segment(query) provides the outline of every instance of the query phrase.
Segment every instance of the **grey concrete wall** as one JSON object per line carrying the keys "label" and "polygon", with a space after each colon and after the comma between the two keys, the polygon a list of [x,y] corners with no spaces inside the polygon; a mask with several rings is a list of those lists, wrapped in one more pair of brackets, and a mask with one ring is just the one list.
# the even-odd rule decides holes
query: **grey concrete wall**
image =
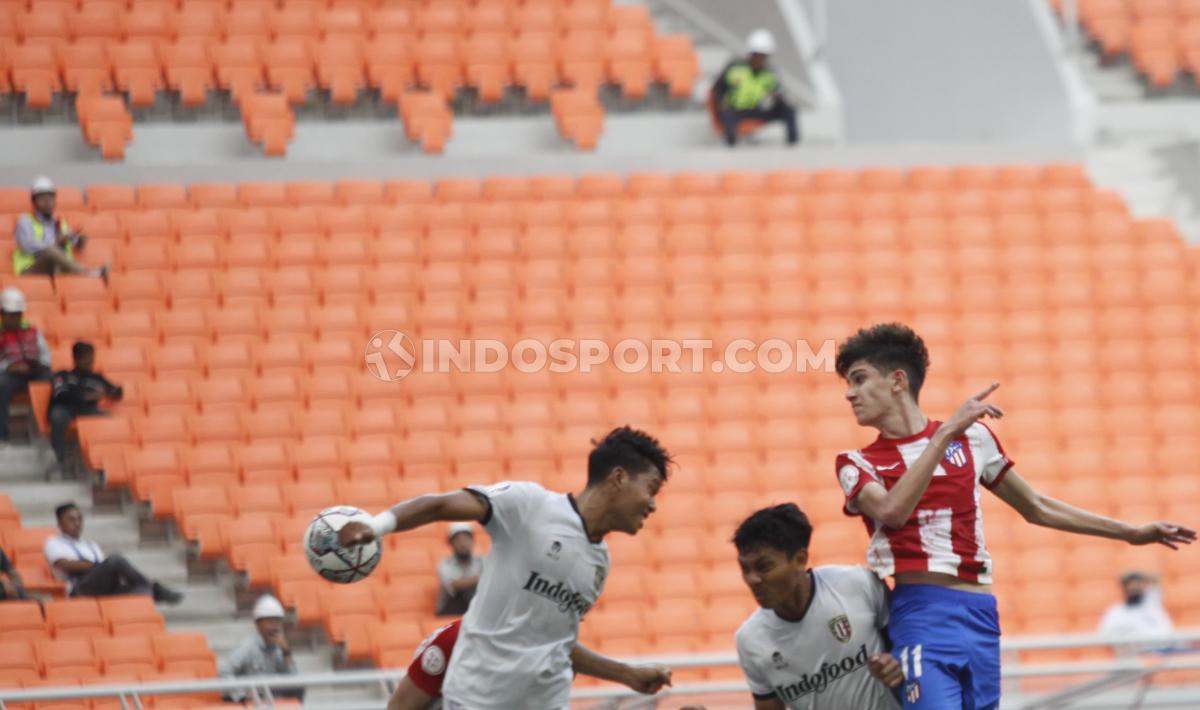
{"label": "grey concrete wall", "polygon": [[687,0],[689,4],[719,24],[736,38],[739,49],[751,31],[761,28],[769,29],[775,36],[779,49],[773,61],[780,72],[807,85],[811,84],[804,62],[780,12],[777,0]]}
{"label": "grey concrete wall", "polygon": [[1067,95],[1027,3],[1010,0],[830,0],[828,57],[845,105],[849,141],[1049,142],[1070,141],[1071,120]]}

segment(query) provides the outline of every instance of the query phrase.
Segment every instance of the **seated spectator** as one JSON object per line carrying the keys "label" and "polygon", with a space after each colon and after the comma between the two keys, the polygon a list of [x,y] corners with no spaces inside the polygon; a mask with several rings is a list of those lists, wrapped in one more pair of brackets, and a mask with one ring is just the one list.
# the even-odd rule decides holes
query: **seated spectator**
{"label": "seated spectator", "polygon": [[24,587],[21,577],[5,553],[0,548],[0,600],[21,600],[29,598]]}
{"label": "seated spectator", "polygon": [[9,440],[9,415],[11,399],[17,394],[26,391],[29,382],[48,379],[50,370],[50,351],[45,339],[39,330],[31,326],[24,318],[26,304],[23,292],[10,286],[0,293],[0,446]]}
{"label": "seated spectator", "polygon": [[82,511],[73,503],[69,502],[56,507],[55,512],[61,534],[47,539],[44,545],[44,554],[55,576],[66,583],[68,596],[107,596],[127,594],[150,594],[156,602],[179,604],[183,595],[168,588],[156,581],[149,580],[120,554],[106,556],[96,542],[81,537],[83,526]]}
{"label": "seated spectator", "polygon": [[[219,661],[218,672],[222,678],[264,675],[295,675],[297,670],[284,629],[285,611],[279,601],[267,593],[257,600],[252,613],[257,631]],[[276,698],[294,698],[303,700],[304,688],[271,688],[271,694]],[[224,699],[243,703],[250,694],[244,690],[236,690],[225,694]]]}
{"label": "seated spectator", "polygon": [[473,554],[474,532],[470,523],[462,522],[449,525],[449,542],[453,553],[441,560],[438,566],[439,590],[436,612],[437,616],[460,616],[466,613],[469,604],[475,593],[483,567],[483,558]]}
{"label": "seated spectator", "polygon": [[[1174,627],[1168,614],[1162,604],[1161,591],[1155,575],[1139,571],[1129,571],[1119,579],[1125,601],[1113,605],[1104,613],[1099,630],[1102,634],[1116,636],[1141,636],[1173,633]],[[1117,648],[1118,654],[1122,655],[1166,649],[1167,644],[1155,644],[1148,647],[1140,646],[1121,646]]]}
{"label": "seated spectator", "polygon": [[782,121],[786,126],[788,146],[796,144],[800,138],[796,109],[785,100],[777,75],[768,65],[769,56],[775,52],[775,40],[769,31],[761,29],[752,32],[747,41],[748,58],[735,58],[725,67],[710,91],[710,101],[717,123],[721,125],[726,143],[730,146],[735,146],[739,127],[744,121],[759,121],[763,122]]}
{"label": "seated spectator", "polygon": [[86,268],[75,259],[75,251],[82,248],[86,238],[83,234],[72,232],[64,219],[55,216],[56,198],[56,188],[48,177],[38,177],[33,184],[31,195],[33,210],[19,217],[14,228],[16,247],[13,253],[13,270],[16,275],[46,274],[51,276],[62,273],[88,275],[108,280],[108,265],[93,270]]}
{"label": "seated spectator", "polygon": [[120,400],[123,396],[122,388],[113,384],[94,370],[95,349],[89,342],[79,341],[72,346],[74,369],[59,371],[52,377],[53,389],[48,414],[52,446],[59,464],[63,465],[66,448],[66,434],[71,422],[78,416],[106,414],[99,406],[101,399]]}

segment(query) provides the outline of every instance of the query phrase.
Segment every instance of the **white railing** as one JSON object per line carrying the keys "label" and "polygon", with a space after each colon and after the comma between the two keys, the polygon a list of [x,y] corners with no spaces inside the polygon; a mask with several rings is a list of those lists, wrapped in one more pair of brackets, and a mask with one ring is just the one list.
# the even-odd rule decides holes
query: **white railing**
{"label": "white railing", "polygon": [[[1003,678],[1010,679],[1107,675],[1136,681],[1166,671],[1200,670],[1200,629],[1188,629],[1169,635],[1114,636],[1094,634],[1067,634],[1024,637],[1001,641],[1001,651],[1005,654],[1070,649],[1114,647],[1148,647],[1177,649],[1176,653],[1159,653],[1094,661],[1050,663],[1012,661],[1002,671]],[[268,707],[275,705],[271,689],[288,688],[363,686],[377,685],[387,694],[403,676],[402,669],[381,669],[246,677],[130,684],[105,684],[19,690],[0,688],[0,710],[6,710],[8,703],[93,698],[118,698],[126,710],[141,710],[143,696],[212,693],[223,693],[237,690],[246,691],[255,706]],[[738,657],[732,652],[640,657],[632,660],[644,663],[661,663],[676,669],[736,666]],[[643,698],[622,687],[610,686],[578,689],[572,696],[572,701],[605,700],[618,702],[628,700],[634,703],[620,705],[627,710],[654,702],[654,698]],[[670,691],[673,695],[690,695],[747,691],[744,681],[681,684]]]}

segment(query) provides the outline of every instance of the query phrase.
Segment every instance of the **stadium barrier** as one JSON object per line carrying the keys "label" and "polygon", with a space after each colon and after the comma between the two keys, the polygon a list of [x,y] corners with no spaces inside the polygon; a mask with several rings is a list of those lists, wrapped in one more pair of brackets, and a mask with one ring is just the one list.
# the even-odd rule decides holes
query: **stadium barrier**
{"label": "stadium barrier", "polygon": [[[1005,682],[1034,678],[1093,676],[1102,677],[1031,700],[1023,708],[1064,707],[1074,699],[1121,685],[1151,679],[1154,675],[1170,671],[1200,671],[1200,628],[1182,630],[1173,634],[1121,636],[1093,634],[1063,634],[1021,637],[1001,642],[1001,652],[1010,656],[1002,672]],[[271,688],[378,686],[387,694],[404,675],[401,669],[373,669],[287,675],[271,675],[186,681],[53,687],[22,690],[0,688],[0,710],[8,710],[9,703],[96,698],[118,698],[127,710],[141,710],[143,696],[214,693],[246,689],[255,707],[274,707]],[[654,697],[640,696],[623,687],[609,686],[576,689],[571,702],[598,701],[594,707],[627,710],[651,706],[669,697],[749,692],[744,681],[716,681],[682,684]],[[1159,651],[1105,660],[1047,663],[1023,661],[1013,654],[1028,652],[1094,649],[1107,647],[1163,649]],[[723,652],[631,658],[638,663],[663,663],[675,669],[726,667],[738,664],[736,653]],[[362,706],[363,710],[377,710],[382,702]],[[1200,687],[1192,689],[1195,700],[1200,700]]]}

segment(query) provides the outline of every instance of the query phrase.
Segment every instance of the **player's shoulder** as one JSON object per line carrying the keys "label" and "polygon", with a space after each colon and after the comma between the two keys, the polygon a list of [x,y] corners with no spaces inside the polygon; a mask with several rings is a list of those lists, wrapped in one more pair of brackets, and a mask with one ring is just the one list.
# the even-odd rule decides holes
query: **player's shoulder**
{"label": "player's shoulder", "polygon": [[496,496],[519,497],[535,497],[551,495],[549,491],[537,483],[530,481],[503,481],[491,484],[482,484],[470,486],[470,489],[480,492],[490,497]]}
{"label": "player's shoulder", "polygon": [[735,633],[735,643],[738,650],[743,652],[752,646],[762,635],[764,629],[769,621],[768,615],[774,613],[759,607],[744,620]]}
{"label": "player's shoulder", "polygon": [[986,441],[998,441],[996,434],[982,421],[977,420],[968,426],[964,433],[968,439],[974,439]]}
{"label": "player's shoulder", "polygon": [[818,586],[826,585],[841,592],[869,590],[883,582],[869,569],[860,565],[825,565],[814,568],[812,572]]}

